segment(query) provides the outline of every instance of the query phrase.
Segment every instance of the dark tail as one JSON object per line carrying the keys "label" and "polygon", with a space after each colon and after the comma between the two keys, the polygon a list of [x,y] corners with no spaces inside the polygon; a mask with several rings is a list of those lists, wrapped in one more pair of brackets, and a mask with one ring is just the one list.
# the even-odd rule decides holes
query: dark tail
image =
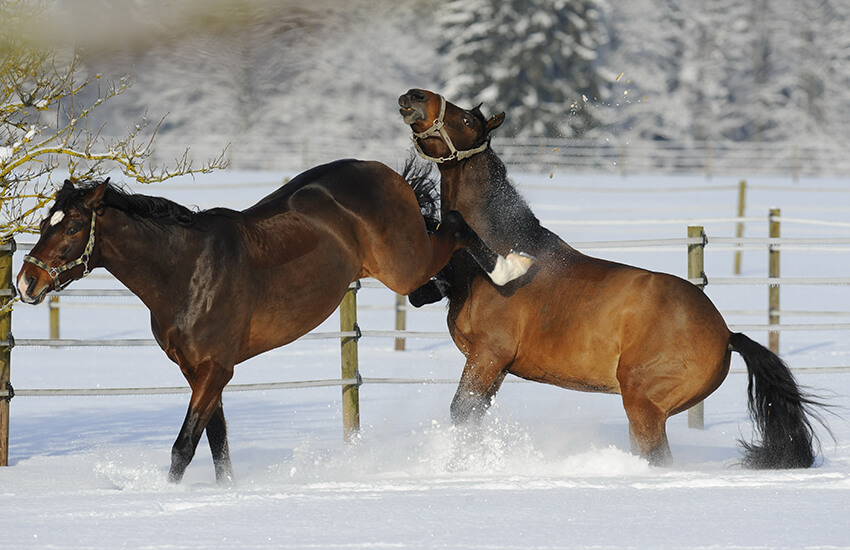
{"label": "dark tail", "polygon": [[417,156],[411,155],[406,161],[401,175],[409,182],[415,194],[429,232],[435,231],[440,222],[440,192],[439,188],[440,182],[439,178],[434,176],[434,169],[431,163],[418,162]]}
{"label": "dark tail", "polygon": [[755,426],[756,437],[760,436],[761,443],[741,441],[745,453],[744,464],[750,468],[765,469],[806,468],[813,466],[819,445],[810,420],[810,415],[822,422],[811,408],[824,406],[815,397],[801,391],[787,365],[774,353],[741,333],[732,333],[730,340],[730,347],[740,354],[745,361],[748,373],[748,407]]}

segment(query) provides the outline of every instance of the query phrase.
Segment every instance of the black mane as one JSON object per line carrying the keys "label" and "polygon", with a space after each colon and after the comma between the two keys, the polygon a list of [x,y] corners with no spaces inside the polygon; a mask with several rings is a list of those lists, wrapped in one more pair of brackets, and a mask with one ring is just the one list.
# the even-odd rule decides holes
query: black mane
{"label": "black mane", "polygon": [[515,250],[529,251],[538,248],[543,240],[546,232],[524,198],[517,190],[509,179],[505,165],[491,147],[482,153],[486,156],[489,178],[491,183],[486,194],[482,199],[484,211],[489,219],[492,228],[498,228],[504,239],[511,242]]}
{"label": "black mane", "polygon": [[[542,226],[526,201],[516,189],[508,177],[505,165],[490,146],[480,154],[485,155],[487,173],[482,176],[488,180],[487,192],[480,199],[491,230],[497,233],[496,240],[503,243],[509,243],[514,250],[537,254],[557,244],[557,237]],[[455,254],[444,268],[430,281],[410,294],[408,298],[411,304],[416,307],[440,301],[444,296],[451,301],[463,301],[468,297],[473,279],[484,276],[482,269],[467,254]],[[428,220],[426,210],[420,201],[420,207]],[[433,166],[429,163],[423,169],[431,170]],[[430,173],[426,173],[427,179],[433,179]],[[405,175],[409,168],[405,165]]]}
{"label": "black mane", "polygon": [[65,210],[68,206],[81,207],[84,196],[94,188],[102,184],[108,185],[104,197],[105,206],[116,208],[137,219],[149,220],[161,226],[178,225],[185,227],[195,227],[207,212],[201,211],[194,211],[184,206],[165,198],[132,193],[107,181],[96,181],[80,184],[73,188],[65,186],[56,193],[54,210]]}
{"label": "black mane", "polygon": [[412,187],[429,232],[435,232],[440,222],[440,192],[439,188],[440,182],[439,178],[435,175],[436,171],[432,163],[426,163],[419,160],[413,151],[404,164],[402,175]]}

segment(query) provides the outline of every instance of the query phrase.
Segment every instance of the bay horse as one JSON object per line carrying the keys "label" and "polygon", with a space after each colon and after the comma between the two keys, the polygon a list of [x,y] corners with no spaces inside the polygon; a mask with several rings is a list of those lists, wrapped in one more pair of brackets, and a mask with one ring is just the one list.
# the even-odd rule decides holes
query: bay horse
{"label": "bay horse", "polygon": [[527,259],[498,257],[471,231],[458,213],[450,213],[435,232],[429,234],[417,199],[427,199],[427,190],[417,195],[405,178],[380,162],[344,160],[309,169],[244,211],[218,208],[197,212],[163,198],[128,193],[108,182],[96,182],[77,187],[66,180],[40,227],[40,237],[18,273],[17,284],[23,302],[38,305],[50,290],[58,290],[97,267],[105,268],[142,300],[150,311],[153,336],[166,355],[179,366],[191,389],[188,411],[172,449],[169,481],[180,482],[206,429],[218,482],[228,482],[233,478],[221,394],[233,374],[234,365],[256,355],[291,342],[319,325],[336,309],[352,280],[373,276],[394,291],[405,295],[428,281],[460,247],[466,247],[501,284],[527,270]]}
{"label": "bay horse", "polygon": [[779,357],[744,334],[731,332],[715,306],[698,287],[681,278],[583,255],[542,225],[510,182],[504,164],[490,146],[490,134],[504,122],[504,112],[487,119],[478,107],[466,111],[430,91],[413,89],[399,97],[400,114],[412,130],[416,150],[440,168],[442,212],[457,210],[494,251],[523,250],[536,258],[536,264],[522,277],[498,289],[482,278],[480,270],[462,253],[456,254],[438,278],[409,296],[414,306],[439,299],[444,293],[449,300],[448,326],[453,340],[467,359],[450,409],[454,423],[465,423],[482,417],[508,374],[573,390],[620,394],[629,423],[630,449],[653,465],[667,465],[673,461],[666,433],[666,419],[706,399],[728,376],[731,352],[739,352],[747,364],[749,410],[759,442],[742,442],[745,466],[756,468],[795,468],[813,466],[819,446],[810,419],[820,401],[801,391],[789,369]]}

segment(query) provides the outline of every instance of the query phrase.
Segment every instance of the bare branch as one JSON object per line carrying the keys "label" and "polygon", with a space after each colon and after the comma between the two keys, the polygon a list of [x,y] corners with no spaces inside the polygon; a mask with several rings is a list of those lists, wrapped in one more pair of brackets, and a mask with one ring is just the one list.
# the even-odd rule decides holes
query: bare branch
{"label": "bare branch", "polygon": [[[118,97],[130,87],[131,81],[127,75],[115,79],[86,73],[76,51],[43,50],[26,44],[14,33],[0,33],[0,216],[0,243],[17,234],[35,231],[38,213],[52,198],[56,188],[52,173],[61,167],[67,169],[67,177],[73,180],[90,180],[103,178],[112,171],[119,170],[127,177],[141,183],[161,182],[179,175],[204,173],[227,166],[226,147],[219,156],[193,168],[188,148],[173,166],[158,166],[152,162],[157,134],[164,117],[146,139],[142,134],[148,124],[145,116],[123,137],[110,141],[102,138],[103,126],[91,130],[88,123],[93,112],[105,103]],[[5,27],[39,13],[44,8],[23,0],[6,0],[0,3],[0,19]],[[97,90],[96,99],[90,104],[80,103],[80,97],[91,85]]]}

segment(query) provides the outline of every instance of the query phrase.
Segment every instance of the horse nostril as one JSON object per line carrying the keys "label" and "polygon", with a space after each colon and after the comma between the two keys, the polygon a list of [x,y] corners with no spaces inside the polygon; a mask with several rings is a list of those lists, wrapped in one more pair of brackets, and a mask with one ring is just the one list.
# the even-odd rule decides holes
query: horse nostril
{"label": "horse nostril", "polygon": [[427,97],[426,97],[425,93],[421,90],[415,89],[411,89],[408,93],[409,98],[414,101],[425,101]]}
{"label": "horse nostril", "polygon": [[30,276],[25,276],[18,279],[17,289],[19,294],[23,299],[29,295],[29,289],[33,287],[34,281],[34,277]]}

